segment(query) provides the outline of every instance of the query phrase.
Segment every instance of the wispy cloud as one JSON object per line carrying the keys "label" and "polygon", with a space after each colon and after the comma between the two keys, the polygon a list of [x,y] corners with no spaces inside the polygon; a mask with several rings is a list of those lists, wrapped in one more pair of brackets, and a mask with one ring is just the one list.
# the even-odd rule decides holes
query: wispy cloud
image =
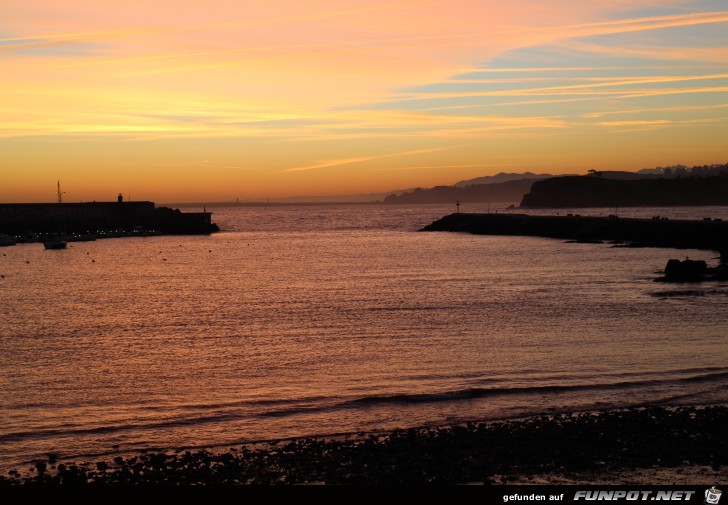
{"label": "wispy cloud", "polygon": [[619,96],[619,98],[634,98],[669,95],[682,94],[713,93],[723,93],[728,92],[728,86],[715,86],[711,87],[680,88],[664,89],[636,90],[633,91],[625,92],[625,94]]}
{"label": "wispy cloud", "polygon": [[715,109],[728,108],[728,103],[721,103],[723,104],[699,105],[678,106],[662,107],[655,107],[623,110],[605,111],[592,112],[580,115],[583,118],[598,118],[610,115],[633,114],[639,114],[647,112],[663,112],[667,111],[671,112],[680,111],[698,111]]}
{"label": "wispy cloud", "polygon": [[728,79],[728,73],[713,74],[672,76],[655,76],[611,78],[603,82],[594,82],[570,85],[539,87],[534,88],[478,91],[447,92],[403,93],[393,101],[412,100],[426,100],[451,98],[498,96],[514,96],[551,95],[568,93],[579,94],[587,93],[606,94],[622,94],[628,92],[624,90],[612,90],[606,91],[593,89],[598,88],[652,84],[691,81]]}
{"label": "wispy cloud", "polygon": [[597,126],[609,128],[608,133],[622,133],[643,132],[675,127],[688,127],[710,125],[714,125],[720,123],[724,123],[728,120],[727,116],[718,118],[711,118],[684,120],[665,120],[621,121],[610,121],[597,123]]}
{"label": "wispy cloud", "polygon": [[204,30],[214,30],[291,23],[359,15],[368,12],[386,10],[402,6],[402,2],[386,5],[380,5],[329,11],[325,11],[287,16],[208,23],[171,25],[167,26],[134,27],[121,29],[64,33],[38,34],[9,37],[0,37],[0,50],[9,51],[42,45],[63,44],[71,42],[99,40],[129,36]]}
{"label": "wispy cloud", "polygon": [[684,47],[672,45],[668,46],[656,46],[638,45],[622,46],[614,44],[608,45],[573,41],[568,44],[571,49],[612,57],[626,57],[653,60],[674,61],[673,69],[682,62],[702,62],[709,64],[719,64],[723,67],[728,60],[728,47],[700,47],[690,46]]}
{"label": "wispy cloud", "polygon": [[305,171],[317,169],[364,162],[382,159],[432,153],[437,152],[454,149],[463,146],[461,145],[452,146],[426,149],[413,150],[369,156],[325,160],[309,165],[285,169],[281,172],[292,172]]}
{"label": "wispy cloud", "polygon": [[510,163],[499,163],[497,164],[477,164],[439,165],[415,166],[403,166],[397,167],[377,168],[371,169],[374,171],[397,171],[420,170],[436,169],[479,168],[483,168],[485,169],[495,167],[501,167],[514,166]]}
{"label": "wispy cloud", "polygon": [[599,35],[606,35],[690,26],[705,24],[722,23],[728,21],[728,11],[718,11],[714,12],[707,12],[635,18],[612,21],[570,25],[548,28],[524,30],[515,30],[527,34],[530,44],[541,43],[563,39],[578,38]]}
{"label": "wispy cloud", "polygon": [[115,66],[127,64],[153,62],[157,62],[169,60],[194,58],[201,57],[207,58],[217,56],[237,55],[241,54],[282,50],[287,50],[301,48],[301,45],[293,44],[278,44],[276,45],[268,45],[220,50],[173,53],[122,58],[113,58],[97,59],[89,61],[76,61],[59,65],[60,68],[78,68],[96,66]]}
{"label": "wispy cloud", "polygon": [[616,121],[600,122],[596,124],[603,126],[611,127],[620,126],[631,126],[654,125],[663,125],[673,123],[669,120],[637,120],[633,121]]}
{"label": "wispy cloud", "polygon": [[[462,69],[459,74],[472,74],[470,75],[485,74],[514,73],[549,73],[570,72],[581,71],[579,72],[602,71],[619,71],[639,69],[640,70],[652,69],[663,70],[672,70],[676,68],[705,68],[705,65],[645,65],[635,66],[626,65],[622,66],[569,66],[535,67],[531,66],[525,67],[504,67],[484,68]],[[721,67],[728,67],[728,65],[721,65]]]}

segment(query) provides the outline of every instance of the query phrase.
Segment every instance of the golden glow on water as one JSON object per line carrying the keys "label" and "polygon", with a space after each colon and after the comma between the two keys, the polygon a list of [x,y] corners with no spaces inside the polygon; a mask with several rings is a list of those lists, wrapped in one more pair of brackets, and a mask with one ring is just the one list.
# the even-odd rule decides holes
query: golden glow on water
{"label": "golden glow on water", "polygon": [[[0,369],[4,393],[0,402],[0,466],[50,452],[73,455],[156,446],[172,447],[227,444],[235,441],[369,430],[473,419],[501,418],[545,411],[638,404],[725,401],[726,353],[724,338],[727,286],[719,285],[703,296],[669,296],[686,288],[654,284],[652,277],[675,252],[657,249],[613,249],[607,244],[567,244],[548,239],[413,232],[446,211],[446,207],[400,207],[218,209],[215,214],[227,232],[207,237],[148,237],[73,243],[67,251],[45,251],[38,243],[4,248],[0,263],[3,324],[0,328]],[[711,259],[711,252],[685,251],[692,258]]]}

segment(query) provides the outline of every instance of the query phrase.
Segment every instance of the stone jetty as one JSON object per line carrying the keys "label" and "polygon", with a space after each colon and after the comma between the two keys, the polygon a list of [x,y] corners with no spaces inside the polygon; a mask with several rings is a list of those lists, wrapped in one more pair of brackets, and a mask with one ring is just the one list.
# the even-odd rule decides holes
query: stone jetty
{"label": "stone jetty", "polygon": [[602,241],[619,242],[629,246],[664,247],[686,249],[699,249],[720,251],[723,261],[728,254],[728,222],[716,219],[694,220],[669,220],[664,218],[642,219],[611,216],[607,217],[595,217],[575,215],[559,216],[542,216],[523,214],[489,214],[455,213],[446,216],[425,227],[420,231],[434,231],[465,232],[474,234],[489,235],[537,236],[584,242]]}

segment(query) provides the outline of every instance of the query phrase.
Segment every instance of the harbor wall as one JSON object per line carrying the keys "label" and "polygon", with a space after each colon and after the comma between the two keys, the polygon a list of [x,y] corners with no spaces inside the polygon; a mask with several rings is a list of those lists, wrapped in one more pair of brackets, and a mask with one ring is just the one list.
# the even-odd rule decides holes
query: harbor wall
{"label": "harbor wall", "polygon": [[142,201],[138,202],[96,202],[51,204],[41,203],[19,204],[0,204],[0,233],[11,235],[20,235],[30,233],[55,233],[62,231],[69,233],[91,233],[103,229],[111,230],[116,229],[131,230],[135,228],[154,229],[167,234],[200,234],[211,233],[217,229],[212,222],[210,212],[185,213],[165,207],[156,207],[153,202]]}

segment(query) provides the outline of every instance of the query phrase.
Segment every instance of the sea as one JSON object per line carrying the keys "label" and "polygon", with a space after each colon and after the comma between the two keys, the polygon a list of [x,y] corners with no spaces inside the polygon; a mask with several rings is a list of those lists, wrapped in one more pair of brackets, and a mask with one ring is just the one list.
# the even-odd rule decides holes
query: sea
{"label": "sea", "polygon": [[[670,284],[654,282],[669,259],[688,257],[718,264],[715,251],[615,247],[611,244],[578,244],[550,238],[486,236],[417,230],[456,209],[451,205],[315,205],[207,208],[223,231],[209,236],[153,236],[70,243],[67,250],[46,251],[40,243],[0,248],[0,470],[26,471],[37,461],[94,462],[147,450],[226,450],[237,445],[311,436],[333,436],[591,410],[654,405],[698,405],[728,403],[728,282]],[[548,210],[537,213],[728,219],[728,207]],[[461,212],[509,212],[498,206],[466,204]]]}

